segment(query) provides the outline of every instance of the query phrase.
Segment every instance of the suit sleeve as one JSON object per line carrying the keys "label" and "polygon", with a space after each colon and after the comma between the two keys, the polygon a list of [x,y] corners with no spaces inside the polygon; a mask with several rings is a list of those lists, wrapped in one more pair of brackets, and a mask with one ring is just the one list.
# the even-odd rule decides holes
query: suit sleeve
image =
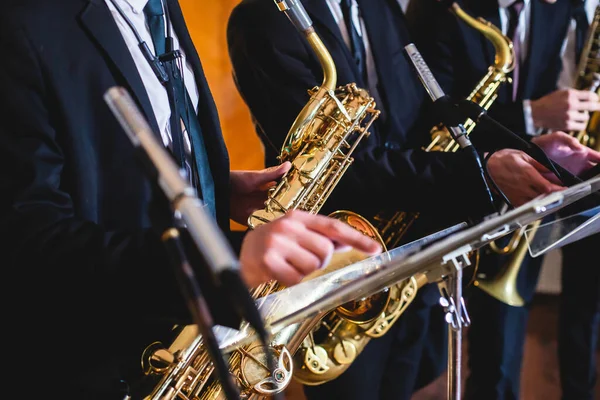
{"label": "suit sleeve", "polygon": [[150,320],[170,325],[189,321],[189,312],[177,285],[174,273],[157,232],[152,230],[138,231],[109,231],[97,224],[77,217],[73,199],[65,189],[67,172],[69,167],[60,144],[61,122],[52,111],[52,88],[48,87],[47,72],[40,61],[39,49],[28,39],[26,31],[10,28],[3,24],[0,49],[5,56],[0,66],[0,98],[2,102],[0,132],[0,229],[3,233],[2,251],[7,282],[18,288],[18,302],[24,306],[21,296],[31,304],[30,318],[40,314],[39,304],[44,304],[43,310],[53,310],[58,325],[60,316],[90,320],[94,326],[133,326],[142,321]]}
{"label": "suit sleeve", "polygon": [[[306,90],[321,84],[323,74],[310,48],[284,15],[265,12],[255,12],[258,8],[253,9],[242,4],[235,9],[230,18],[228,28],[228,43],[236,84],[254,119],[259,133],[267,144],[267,161],[276,162],[274,158],[295,118],[310,98]],[[387,145],[382,135],[374,130],[369,137],[361,142],[353,154],[354,162],[334,190],[329,203],[342,204],[350,209],[375,211],[382,208],[401,209],[409,211],[426,211],[438,208],[440,198],[447,198],[447,204],[464,214],[481,208],[481,199],[447,195],[467,185],[478,185],[478,178],[472,168],[471,160],[465,154],[427,153],[418,148],[394,148]]]}

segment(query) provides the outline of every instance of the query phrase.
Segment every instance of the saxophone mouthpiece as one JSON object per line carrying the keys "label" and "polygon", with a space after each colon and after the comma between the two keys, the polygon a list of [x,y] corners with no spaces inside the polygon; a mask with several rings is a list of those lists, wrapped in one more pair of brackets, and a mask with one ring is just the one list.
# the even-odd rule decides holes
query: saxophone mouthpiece
{"label": "saxophone mouthpiece", "polygon": [[455,1],[453,0],[437,0],[437,2],[448,8],[452,7],[455,3]]}
{"label": "saxophone mouthpiece", "polygon": [[280,11],[284,12],[297,29],[301,32],[307,34],[313,31],[313,23],[311,19],[305,9],[300,0],[274,0],[276,4]]}

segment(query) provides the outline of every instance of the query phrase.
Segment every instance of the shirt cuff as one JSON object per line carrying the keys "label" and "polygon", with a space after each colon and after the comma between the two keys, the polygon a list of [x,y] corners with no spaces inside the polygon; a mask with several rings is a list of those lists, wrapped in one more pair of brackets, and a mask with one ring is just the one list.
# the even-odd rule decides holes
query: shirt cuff
{"label": "shirt cuff", "polygon": [[523,100],[524,121],[526,134],[532,136],[538,136],[542,133],[542,129],[536,128],[532,115],[532,111],[531,104],[530,100]]}

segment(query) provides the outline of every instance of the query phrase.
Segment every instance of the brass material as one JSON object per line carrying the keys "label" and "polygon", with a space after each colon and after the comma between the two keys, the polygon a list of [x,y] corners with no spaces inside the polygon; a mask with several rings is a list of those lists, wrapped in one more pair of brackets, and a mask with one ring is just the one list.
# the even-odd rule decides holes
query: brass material
{"label": "brass material", "polygon": [[168,228],[161,236],[161,240],[166,242],[167,241],[171,239],[175,239],[179,238],[179,232],[177,229],[173,228]]}
{"label": "brass material", "polygon": [[[487,111],[498,97],[498,91],[501,85],[512,80],[507,76],[515,67],[515,59],[513,45],[512,41],[501,32],[496,26],[482,18],[473,18],[462,9],[456,2],[451,7],[451,11],[468,25],[482,33],[492,44],[495,50],[495,57],[494,64],[490,66],[487,73],[480,81],[467,98],[467,100],[473,101]],[[447,128],[442,125],[438,125],[431,130],[432,141],[425,150],[430,151],[456,152],[460,147],[453,139]],[[463,125],[468,135],[472,132],[476,125],[470,118]]]}
{"label": "brass material", "polygon": [[[267,353],[258,342],[235,349],[229,356],[229,368],[240,388],[242,399],[254,399],[268,397],[285,389],[293,375],[299,382],[309,385],[318,385],[340,376],[361,352],[371,338],[379,337],[386,333],[413,300],[419,288],[428,282],[424,274],[418,274],[373,296],[343,304],[325,315],[285,328],[273,337],[269,346],[278,367],[271,375],[266,367]],[[379,115],[373,98],[364,90],[353,84],[336,87],[337,77],[335,65],[329,53],[314,30],[310,28],[303,32],[321,62],[324,78],[321,85],[309,91],[310,99],[294,122],[283,145],[279,160],[292,162],[292,167],[270,192],[264,208],[252,214],[248,222],[250,230],[274,220],[295,209],[317,214],[353,160],[351,155],[361,140],[369,134],[368,130]],[[172,399],[219,400],[224,398],[220,384],[213,375],[214,368],[195,326],[186,326],[179,330],[175,340],[169,349],[170,357],[163,354],[165,350],[156,345],[147,350],[144,365],[148,375],[159,375],[160,381],[146,399]],[[384,221],[384,217],[374,218],[387,238],[386,241],[370,221],[350,211],[338,211],[329,215],[341,220],[378,241],[387,250],[386,242],[397,243],[419,214],[401,213],[393,214],[402,217]],[[367,257],[364,253],[352,250],[335,254],[327,267],[310,275],[305,280],[345,267]],[[259,299],[284,288],[278,282],[270,281],[252,290],[253,298]],[[161,360],[173,360],[165,367],[162,363],[150,362],[162,354]]]}
{"label": "brass material", "polygon": [[[492,278],[475,280],[474,285],[498,300],[512,306],[521,307],[526,304],[518,292],[516,283],[521,264],[528,251],[528,243],[524,236],[526,227],[518,229],[517,233],[520,238],[512,256],[506,264],[502,267],[501,271]],[[530,229],[529,236],[530,240],[534,237],[541,222],[541,219],[530,225]]]}
{"label": "brass material", "polygon": [[[493,45],[495,49],[495,57],[494,64],[490,66],[487,73],[478,83],[467,99],[478,104],[486,110],[490,108],[498,96],[498,91],[501,85],[510,81],[508,75],[514,68],[515,59],[513,45],[510,39],[503,35],[499,29],[489,22],[482,18],[473,18],[456,3],[451,6],[451,12],[470,26],[483,34]],[[373,223],[380,233],[388,248],[394,248],[400,245],[402,238],[418,219],[420,214],[416,212],[394,211],[382,211],[373,218]],[[431,143],[423,150],[428,151],[455,152],[460,148],[444,125],[440,124],[431,129]],[[404,301],[398,303],[400,308],[395,318],[399,316],[415,297],[417,291],[428,282],[424,276],[416,276],[410,281],[405,283]],[[475,259],[471,283],[474,281],[479,262],[479,254],[476,250],[470,256]],[[463,125],[468,135],[472,132],[477,124],[469,118]],[[395,319],[387,325],[380,326],[382,334],[394,323]]]}
{"label": "brass material", "polygon": [[[306,340],[294,358],[300,360],[310,359],[319,368],[314,368],[306,363],[297,362],[301,367],[296,369],[294,375],[297,380],[306,385],[317,385],[338,377],[351,364],[338,361],[341,343],[348,349],[352,345],[358,349],[357,356],[370,339],[384,335],[413,301],[419,289],[428,282],[424,274],[418,274],[388,289],[388,303],[379,316],[360,312],[363,308],[361,302],[354,304],[352,310],[355,315],[357,311],[364,317],[362,321],[346,314],[345,305],[338,308],[335,313],[326,317]],[[458,5],[454,4],[452,11],[471,26],[484,34],[493,44],[496,50],[495,62],[467,99],[476,102],[487,110],[497,98],[499,86],[510,79],[506,76],[514,67],[515,60],[511,41],[507,38],[492,24],[482,19],[474,19],[464,12]],[[402,239],[419,217],[419,213],[399,211],[394,212],[382,211],[372,218],[372,222],[387,248],[394,248],[401,244]],[[432,130],[432,141],[426,151],[435,151],[456,152],[460,147],[453,141],[449,131],[441,125]],[[365,310],[374,311],[380,309],[381,300],[374,296],[368,300],[372,303]],[[464,125],[469,134],[475,126],[474,121],[468,120]],[[477,270],[479,259],[478,251],[470,256],[475,257],[474,270]],[[326,365],[319,354],[328,356]],[[349,351],[343,360],[347,362]]]}
{"label": "brass material", "polygon": [[[575,85],[575,89],[594,92],[600,96],[600,5],[596,7],[593,20],[590,26],[587,37],[578,66],[578,70]],[[586,129],[579,131],[573,131],[569,133],[576,137],[579,142],[597,151],[600,151],[600,112],[593,112],[590,116]]]}
{"label": "brass material", "polygon": [[[522,228],[515,233],[507,246],[501,249],[492,242],[490,246],[496,253],[506,255],[511,253],[511,257],[500,273],[496,277],[476,280],[475,285],[500,301],[513,306],[523,306],[524,302],[516,289],[516,278],[527,252],[527,241],[524,236],[524,229]],[[574,89],[592,91],[600,95],[600,6],[596,6],[595,13],[578,66],[578,70]],[[600,152],[600,112],[595,112],[590,115],[590,119],[585,130],[569,132],[571,135],[577,138],[579,142],[595,150]],[[534,236],[541,222],[537,222],[532,224],[529,233],[530,238]]]}
{"label": "brass material", "polygon": [[[256,211],[249,217],[248,226],[252,229],[281,217],[292,210],[301,210],[317,214],[353,160],[351,155],[361,140],[368,135],[370,126],[379,116],[374,99],[364,90],[353,84],[337,87],[337,72],[331,56],[314,30],[308,27],[303,33],[320,60],[324,75],[322,85],[309,91],[310,99],[294,122],[283,145],[279,160],[292,162],[292,167],[270,191],[264,209]],[[338,376],[343,371],[331,362],[335,355],[347,366],[365,346],[345,342],[343,348],[329,354],[323,347],[313,344],[310,354],[298,350],[317,325],[320,318],[291,326],[279,332],[271,339],[269,353],[257,342],[237,348],[229,356],[229,368],[239,387],[242,399],[254,399],[268,397],[285,389],[291,380],[296,364],[313,371],[311,381],[318,385],[320,371],[327,371],[328,376]],[[157,344],[152,345],[145,354],[144,366],[147,374],[160,376],[160,382],[145,399],[177,399],[212,400],[223,399],[222,387],[214,375],[214,368],[195,326],[186,326],[181,329],[169,350],[169,356],[164,357],[165,350]],[[354,321],[359,321],[367,329],[376,324],[390,304],[391,289],[367,298],[348,303],[339,308],[340,315],[345,316],[340,325],[355,325]],[[326,267],[308,276],[306,280],[339,269],[366,258],[367,254],[354,250],[335,253]],[[346,223],[379,241],[385,247],[375,228],[364,217],[349,211],[338,211],[329,215]],[[270,281],[252,290],[252,298],[259,299],[284,288],[277,281]],[[266,366],[268,353],[275,357],[276,370],[270,373]],[[157,357],[156,351],[163,355],[162,359],[171,359],[169,364],[153,362]],[[339,318],[333,309],[329,315]]]}

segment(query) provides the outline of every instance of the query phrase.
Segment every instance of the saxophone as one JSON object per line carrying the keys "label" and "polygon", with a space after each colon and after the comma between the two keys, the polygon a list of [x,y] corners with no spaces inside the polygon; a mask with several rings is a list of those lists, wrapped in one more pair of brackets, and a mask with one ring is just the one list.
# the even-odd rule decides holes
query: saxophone
{"label": "saxophone", "polygon": [[[581,58],[578,65],[578,71],[575,84],[575,89],[595,92],[600,95],[600,6],[597,5],[592,23],[590,27]],[[570,132],[570,134],[578,139],[583,144],[597,151],[600,151],[600,112],[595,112],[591,114],[586,130]]]}
{"label": "saxophone", "polygon": [[[389,289],[391,294],[387,309],[373,321],[352,320],[339,309],[323,318],[315,329],[309,333],[301,347],[294,357],[300,367],[294,373],[295,380],[307,385],[318,385],[336,378],[347,369],[371,339],[384,336],[416,297],[418,290],[428,282],[425,274],[417,274]],[[514,68],[515,59],[512,42],[501,31],[488,21],[471,17],[456,3],[452,3],[448,9],[473,28],[479,31],[494,45],[496,53],[495,61],[467,99],[475,102],[487,110],[497,98],[499,87],[510,79],[508,75]],[[392,211],[384,210],[370,219],[388,249],[399,246],[403,238],[419,217],[419,213],[400,211]],[[455,142],[446,127],[439,125],[431,130],[432,141],[424,151],[456,152],[460,146]],[[475,128],[475,123],[469,119],[463,124],[468,134]]]}
{"label": "saxophone", "polygon": [[[248,226],[252,229],[276,219],[293,210],[301,210],[317,214],[353,160],[351,155],[361,140],[368,135],[370,126],[379,116],[374,99],[363,89],[357,87],[354,83],[337,87],[337,72],[331,56],[312,26],[312,22],[299,0],[273,0],[303,34],[318,57],[322,67],[324,77],[322,85],[309,90],[310,98],[292,125],[279,156],[280,161],[290,160],[293,166],[270,191],[264,208],[255,212],[249,217]],[[159,380],[145,399],[217,400],[226,398],[216,376],[209,355],[195,326],[190,325],[178,329],[175,339],[168,349],[158,341],[147,347],[142,356],[142,365],[145,373]],[[229,370],[238,386],[243,399],[254,399],[268,397],[283,391],[291,380],[297,360],[293,356],[317,322],[312,320],[286,328],[272,336],[268,350],[258,341],[238,346],[228,356]],[[339,306],[337,312],[354,321],[368,322],[374,320],[386,310],[394,291],[386,290],[372,296]],[[341,210],[329,215],[340,220],[378,241],[385,248],[379,234],[367,219],[355,213]],[[363,253],[353,250],[343,253],[336,253],[326,267],[305,278],[309,279],[341,268],[366,258]],[[261,308],[261,299],[284,288],[279,282],[271,281],[252,289],[252,295]],[[317,352],[313,357],[307,356],[301,360],[314,369],[322,368]],[[274,357],[275,371],[270,371],[267,367],[267,357]]]}

